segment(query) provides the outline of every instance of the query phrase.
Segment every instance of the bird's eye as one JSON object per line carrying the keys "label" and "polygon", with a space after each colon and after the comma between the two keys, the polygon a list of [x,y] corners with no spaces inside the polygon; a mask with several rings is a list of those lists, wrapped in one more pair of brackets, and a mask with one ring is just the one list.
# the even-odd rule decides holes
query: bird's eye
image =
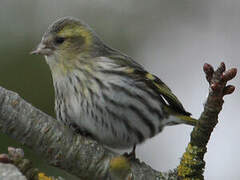
{"label": "bird's eye", "polygon": [[65,40],[65,38],[61,37],[56,37],[55,39],[55,43],[58,44],[62,44]]}

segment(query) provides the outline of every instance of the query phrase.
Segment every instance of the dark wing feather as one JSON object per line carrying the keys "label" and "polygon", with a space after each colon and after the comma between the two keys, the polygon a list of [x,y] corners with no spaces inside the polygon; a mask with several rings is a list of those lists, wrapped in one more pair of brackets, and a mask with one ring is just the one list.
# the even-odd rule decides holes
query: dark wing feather
{"label": "dark wing feather", "polygon": [[157,77],[156,76],[151,74],[147,72],[145,72],[145,74],[146,80],[151,87],[154,88],[155,92],[159,93],[167,102],[169,107],[173,110],[178,113],[180,113],[184,115],[191,115],[191,113],[187,112],[184,108],[182,104],[178,99],[172,92],[170,88],[162,81]]}
{"label": "dark wing feather", "polygon": [[[125,75],[130,76],[131,76],[138,81],[140,81],[144,82],[147,86],[147,87],[152,88],[156,94],[159,94],[160,99],[167,107],[168,111],[170,111],[173,113],[178,113],[184,115],[190,116],[192,114],[185,110],[182,104],[178,99],[172,92],[168,86],[156,76],[151,74],[144,70],[144,68],[130,57],[120,52],[113,49],[111,49],[111,53],[107,55],[107,57],[115,60],[115,63],[120,65],[121,66],[126,67],[127,71]],[[123,74],[124,76],[124,72],[120,72]]]}

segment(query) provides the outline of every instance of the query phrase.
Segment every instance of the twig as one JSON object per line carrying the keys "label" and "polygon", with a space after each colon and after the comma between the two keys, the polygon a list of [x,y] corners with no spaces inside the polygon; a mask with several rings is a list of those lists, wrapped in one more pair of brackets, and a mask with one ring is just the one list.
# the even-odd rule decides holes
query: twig
{"label": "twig", "polygon": [[183,179],[204,179],[203,173],[204,171],[205,163],[203,159],[205,154],[207,150],[206,146],[209,140],[211,134],[214,128],[218,122],[218,115],[222,108],[223,102],[223,98],[225,95],[233,93],[235,87],[231,85],[226,86],[227,82],[235,77],[237,72],[237,68],[233,68],[225,72],[225,64],[221,63],[217,70],[215,72],[212,66],[208,64],[204,65],[203,69],[206,75],[206,78],[209,83],[210,88],[209,89],[209,94],[206,102],[204,106],[204,110],[200,117],[198,122],[196,126],[193,130],[191,134],[191,139],[186,151],[183,155],[181,162],[178,168],[178,175]]}

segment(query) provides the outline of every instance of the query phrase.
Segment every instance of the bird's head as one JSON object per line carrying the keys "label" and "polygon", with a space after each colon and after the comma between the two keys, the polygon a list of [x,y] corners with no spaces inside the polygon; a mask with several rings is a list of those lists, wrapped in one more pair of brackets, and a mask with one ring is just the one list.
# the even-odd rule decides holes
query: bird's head
{"label": "bird's head", "polygon": [[101,42],[95,33],[88,25],[81,21],[75,18],[71,17],[65,17],[58,20],[51,25],[50,25],[48,29],[43,36],[41,42],[35,50],[30,53],[34,54],[38,54],[46,56],[46,58],[53,56],[56,57],[53,59],[59,59],[65,61],[70,61],[80,56],[85,57],[94,56],[100,51],[102,44]]}

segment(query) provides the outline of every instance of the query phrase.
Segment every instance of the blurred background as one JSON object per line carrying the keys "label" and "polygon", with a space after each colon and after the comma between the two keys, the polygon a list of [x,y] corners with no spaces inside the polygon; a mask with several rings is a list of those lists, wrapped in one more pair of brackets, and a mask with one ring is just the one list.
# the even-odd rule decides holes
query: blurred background
{"label": "blurred background", "polygon": [[[72,16],[82,19],[90,25],[100,36],[109,45],[124,52],[146,67],[146,69],[158,76],[166,82],[183,103],[186,109],[192,113],[194,117],[199,118],[208,92],[208,85],[205,79],[202,67],[205,61],[217,67],[222,60],[229,67],[237,67],[240,71],[240,45],[240,0],[203,0],[199,1],[189,0],[130,0],[90,0],[43,0],[39,1],[29,0],[0,0],[0,86],[17,92],[29,102],[54,117],[54,95],[50,71],[43,57],[30,56],[29,52],[35,48],[48,26],[59,17]],[[236,180],[240,178],[240,173],[238,165],[240,161],[240,146],[237,140],[240,135],[240,119],[238,113],[240,109],[240,99],[239,90],[240,80],[239,76],[230,83],[236,85],[236,90],[233,95],[225,97],[225,104],[219,118],[219,123],[211,137],[208,147],[208,151],[205,157],[206,165],[205,175],[206,179],[229,179]],[[162,171],[175,168],[179,164],[180,158],[187,145],[192,127],[183,126],[168,127],[160,134],[137,147],[137,157],[156,169]],[[1,134],[0,148],[5,149],[2,145],[9,145],[9,140]]]}

